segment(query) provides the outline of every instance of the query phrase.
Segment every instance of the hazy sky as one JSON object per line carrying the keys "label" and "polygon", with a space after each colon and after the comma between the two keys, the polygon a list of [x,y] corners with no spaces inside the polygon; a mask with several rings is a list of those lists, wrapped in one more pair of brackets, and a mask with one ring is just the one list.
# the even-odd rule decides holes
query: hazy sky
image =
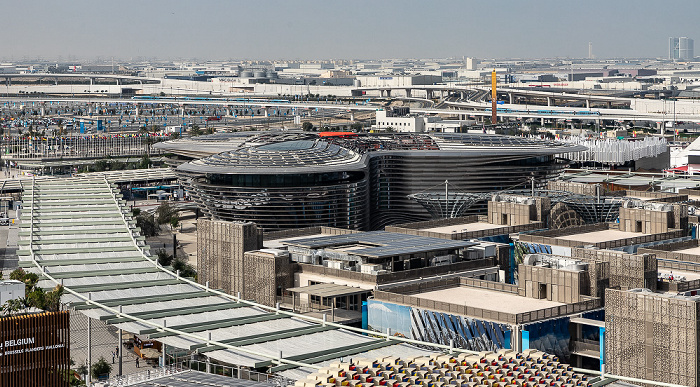
{"label": "hazy sky", "polygon": [[470,56],[484,58],[587,57],[589,40],[597,57],[667,57],[668,36],[686,36],[700,40],[699,30],[700,0],[493,0],[471,1],[357,0],[347,1],[325,0],[272,1],[260,0],[237,1],[231,0],[49,0],[11,1],[3,1],[0,23],[0,58],[16,60],[41,57],[53,59],[111,57],[127,59],[138,57],[219,59],[433,58]]}

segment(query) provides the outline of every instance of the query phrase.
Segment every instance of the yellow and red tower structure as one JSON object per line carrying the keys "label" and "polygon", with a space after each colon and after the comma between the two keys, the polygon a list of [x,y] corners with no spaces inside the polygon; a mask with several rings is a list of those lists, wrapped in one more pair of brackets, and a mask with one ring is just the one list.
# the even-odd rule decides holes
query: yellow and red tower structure
{"label": "yellow and red tower structure", "polygon": [[492,111],[491,124],[493,125],[497,123],[497,74],[495,68],[492,72],[491,76],[492,94]]}

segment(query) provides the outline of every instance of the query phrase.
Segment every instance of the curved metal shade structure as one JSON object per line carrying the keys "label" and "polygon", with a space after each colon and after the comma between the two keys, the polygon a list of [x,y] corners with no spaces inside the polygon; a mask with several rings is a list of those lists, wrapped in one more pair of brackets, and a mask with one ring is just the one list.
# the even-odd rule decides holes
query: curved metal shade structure
{"label": "curved metal shade structure", "polygon": [[431,215],[435,219],[455,218],[461,216],[476,203],[483,200],[489,200],[495,196],[504,195],[525,196],[548,197],[552,204],[561,203],[566,205],[578,214],[585,223],[615,222],[619,215],[619,208],[628,200],[614,197],[605,197],[597,198],[593,196],[577,194],[565,191],[549,190],[509,190],[478,193],[452,192],[448,189],[447,193],[435,191],[410,194],[408,198],[421,204]]}
{"label": "curved metal shade structure", "polygon": [[[63,284],[65,292],[61,301],[74,311],[126,331],[159,340],[165,344],[186,351],[197,351],[221,362],[283,373],[286,377],[295,379],[341,356],[387,356],[398,351],[423,356],[427,351],[402,343],[414,341],[409,339],[388,337],[375,339],[354,332],[368,333],[360,329],[348,327],[262,305],[220,292],[181,276],[157,264],[115,186],[102,179],[38,179],[25,186],[18,253],[20,266],[39,275],[39,287],[47,290]],[[433,347],[450,348],[438,344]]]}

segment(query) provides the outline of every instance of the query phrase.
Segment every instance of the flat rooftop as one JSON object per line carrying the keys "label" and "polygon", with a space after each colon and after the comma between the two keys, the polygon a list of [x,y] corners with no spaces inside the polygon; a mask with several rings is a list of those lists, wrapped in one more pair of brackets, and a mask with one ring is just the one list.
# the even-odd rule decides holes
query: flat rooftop
{"label": "flat rooftop", "polygon": [[460,286],[449,288],[413,294],[410,296],[431,300],[451,303],[500,312],[513,314],[530,312],[542,309],[565,305],[564,303],[555,302],[531,298],[523,297],[510,293],[477,288],[466,286]]}
{"label": "flat rooftop", "polygon": [[310,237],[282,242],[286,245],[312,249],[331,249],[339,251],[350,251],[355,255],[373,258],[381,258],[418,253],[436,251],[453,250],[470,247],[479,243],[411,235],[382,231],[369,231],[349,234],[319,237]]}
{"label": "flat rooftop", "polygon": [[508,226],[499,225],[495,225],[490,223],[482,222],[475,222],[473,223],[467,223],[435,227],[424,229],[421,230],[423,231],[448,234],[455,233],[470,232],[502,228]]}
{"label": "flat rooftop", "polygon": [[[688,254],[691,254],[700,255],[700,246],[696,247],[688,248],[687,249],[673,250],[672,252]],[[650,247],[653,248],[653,247],[654,246]]]}
{"label": "flat rooftop", "polygon": [[700,272],[694,272],[675,270],[665,268],[663,269],[658,269],[658,273],[661,274],[672,274],[675,276],[682,276],[686,278],[686,281],[692,281],[700,279]]}
{"label": "flat rooftop", "polygon": [[626,196],[625,194],[625,198],[630,198],[642,201],[653,201],[657,199],[658,198],[650,197],[645,197],[634,195],[627,194]]}
{"label": "flat rooftop", "polygon": [[648,234],[633,232],[626,232],[612,229],[604,230],[560,236],[555,237],[558,239],[577,241],[591,243],[595,243],[612,241],[643,236]]}
{"label": "flat rooftop", "polygon": [[285,238],[269,240],[264,240],[263,244],[264,248],[275,249],[284,249],[287,245],[282,242],[286,242],[298,240],[310,238],[319,238],[329,236],[331,235],[329,234],[318,233],[320,234],[316,234],[300,236]]}

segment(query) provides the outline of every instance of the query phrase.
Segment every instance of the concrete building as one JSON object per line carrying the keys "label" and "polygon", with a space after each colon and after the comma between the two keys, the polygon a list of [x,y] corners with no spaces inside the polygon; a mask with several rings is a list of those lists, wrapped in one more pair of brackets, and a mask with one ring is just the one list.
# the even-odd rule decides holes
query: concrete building
{"label": "concrete building", "polygon": [[288,288],[292,287],[293,282],[291,262],[287,251],[275,249],[263,249],[245,252],[243,259],[243,292],[242,294],[245,299],[253,299],[262,304],[270,306],[274,306],[278,300]]}
{"label": "concrete building", "polygon": [[374,75],[370,76],[358,76],[357,79],[362,87],[398,87],[422,85],[431,85],[442,82],[442,77],[434,75]]}
{"label": "concrete building", "polygon": [[635,231],[621,231],[616,224],[612,223],[599,223],[579,226],[574,226],[556,230],[549,230],[519,235],[519,243],[525,251],[535,253],[544,251],[565,256],[572,256],[572,248],[590,246],[602,249],[609,249],[620,248],[624,250],[629,247],[633,251],[635,246],[647,243],[664,241],[671,239],[684,237],[688,235],[688,230],[682,229],[671,229],[662,233],[649,234]]}
{"label": "concrete building", "polygon": [[509,249],[504,247],[510,243],[510,234],[545,228],[544,223],[538,221],[517,225],[504,225],[490,222],[487,216],[470,215],[461,217],[440,219],[435,220],[394,225],[385,227],[386,231],[422,236],[456,240],[480,240],[486,242],[495,242],[497,263],[499,270],[499,280],[513,284],[514,272],[518,269],[511,261]]}
{"label": "concrete building", "polygon": [[5,280],[0,282],[0,305],[4,304],[10,300],[19,299],[25,297],[25,285],[23,282],[15,280]]}
{"label": "concrete building", "polygon": [[628,201],[619,210],[619,230],[625,232],[639,232],[651,234],[664,233],[672,229],[686,229],[688,224],[688,210],[686,205],[648,202],[636,202]]}
{"label": "concrete building", "polygon": [[581,302],[603,290],[609,285],[609,265],[604,262],[591,260],[587,262],[571,258],[540,254],[532,254],[527,256],[523,264],[519,265],[519,289],[524,289],[524,296],[529,298],[546,299],[554,302],[571,303]]}
{"label": "concrete building", "polygon": [[[520,283],[515,285],[474,278],[457,277],[427,280],[413,283],[400,283],[374,292],[374,298],[368,301],[368,324],[373,329],[381,331],[388,329],[412,338],[444,344],[452,340],[461,347],[474,350],[509,348],[522,351],[529,348],[541,349],[567,359],[571,356],[569,326],[571,317],[583,316],[589,319],[598,319],[603,300],[593,295],[606,286],[607,279],[606,262],[587,263],[564,257],[534,255],[528,257],[524,263],[518,266]],[[442,321],[452,321],[446,325]]]}
{"label": "concrete building", "polygon": [[375,116],[375,123],[371,129],[380,131],[389,130],[400,132],[429,132],[458,133],[463,125],[474,123],[474,120],[444,120],[440,117],[415,114],[408,113],[407,107],[403,110],[395,108],[390,110],[377,110]]}
{"label": "concrete building", "polygon": [[227,292],[270,306],[280,302],[285,307],[301,312],[317,313],[329,309],[334,321],[361,322],[360,304],[375,290],[399,282],[420,281],[424,278],[470,277],[497,281],[499,277],[497,262],[508,256],[509,246],[498,243],[442,239],[379,231],[366,233],[330,227],[316,227],[266,233],[263,249],[260,230],[251,223],[200,220],[198,227],[198,281],[212,288],[220,288]]}
{"label": "concrete building", "polygon": [[477,70],[477,68],[480,62],[478,59],[469,57],[470,58],[466,58],[465,68],[466,70],[470,70],[472,71]]}
{"label": "concrete building", "polygon": [[413,133],[426,131],[425,127],[427,122],[431,117],[423,116],[415,114],[406,114],[400,115],[390,111],[382,109],[376,112],[376,123],[373,127],[380,130],[391,130],[399,132],[406,132]]}
{"label": "concrete building", "polygon": [[208,220],[200,218],[197,225],[197,263],[198,283],[207,284],[212,288],[218,288],[230,294],[245,293],[246,264],[254,261],[253,257],[245,258],[245,252],[262,249],[262,234],[256,225],[250,222],[233,222]]}
{"label": "concrete building", "polygon": [[530,197],[518,195],[494,195],[488,203],[488,218],[489,222],[496,225],[509,226],[516,226],[530,224],[534,222],[545,222],[546,218],[551,210],[551,205],[549,197]]}
{"label": "concrete building", "polygon": [[690,38],[684,37],[669,37],[669,59],[672,60],[687,60],[685,61],[693,60],[694,56],[694,40]]}
{"label": "concrete building", "polygon": [[[653,291],[657,289],[658,267],[657,256],[652,253],[647,253],[640,251],[636,254],[630,254],[619,251],[611,250],[604,250],[592,248],[572,248],[572,258],[578,259],[588,262],[604,262],[608,264],[608,283],[606,287],[618,288],[624,290],[639,288],[646,288]],[[604,287],[598,295],[600,297],[604,297]]]}

